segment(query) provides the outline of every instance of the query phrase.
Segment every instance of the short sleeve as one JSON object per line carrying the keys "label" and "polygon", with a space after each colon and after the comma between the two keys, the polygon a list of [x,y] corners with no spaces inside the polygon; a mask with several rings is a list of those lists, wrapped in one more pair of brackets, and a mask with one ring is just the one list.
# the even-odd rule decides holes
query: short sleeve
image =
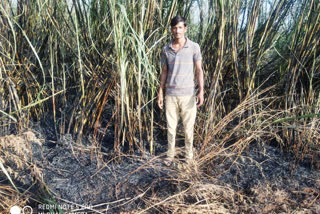
{"label": "short sleeve", "polygon": [[161,67],[162,67],[168,64],[167,61],[167,57],[165,52],[165,48],[163,48],[161,52]]}
{"label": "short sleeve", "polygon": [[195,44],[194,46],[193,61],[195,62],[201,60],[202,58],[200,47],[198,44]]}

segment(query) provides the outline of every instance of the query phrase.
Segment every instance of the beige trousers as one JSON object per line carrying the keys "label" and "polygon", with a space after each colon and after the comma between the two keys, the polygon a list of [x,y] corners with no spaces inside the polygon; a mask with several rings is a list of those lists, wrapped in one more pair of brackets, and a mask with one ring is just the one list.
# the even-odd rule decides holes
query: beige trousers
{"label": "beige trousers", "polygon": [[169,159],[173,159],[176,153],[175,148],[175,144],[176,130],[179,118],[179,114],[181,116],[183,124],[185,137],[185,158],[190,160],[193,159],[193,138],[194,126],[196,115],[197,110],[196,105],[196,99],[194,95],[190,96],[168,96],[168,94],[165,98],[166,112],[167,125],[168,147],[167,155]]}

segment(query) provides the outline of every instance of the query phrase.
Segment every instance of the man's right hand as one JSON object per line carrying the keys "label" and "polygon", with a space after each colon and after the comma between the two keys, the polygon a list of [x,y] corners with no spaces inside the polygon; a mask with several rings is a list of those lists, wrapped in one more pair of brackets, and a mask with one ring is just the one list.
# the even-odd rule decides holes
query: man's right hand
{"label": "man's right hand", "polygon": [[163,109],[163,92],[161,88],[158,93],[157,99],[157,103],[160,109]]}

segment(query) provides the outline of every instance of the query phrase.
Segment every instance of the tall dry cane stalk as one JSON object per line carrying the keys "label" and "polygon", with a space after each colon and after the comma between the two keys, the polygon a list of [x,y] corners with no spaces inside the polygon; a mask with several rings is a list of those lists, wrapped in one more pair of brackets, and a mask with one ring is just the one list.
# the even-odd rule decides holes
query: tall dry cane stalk
{"label": "tall dry cane stalk", "polygon": [[[109,1],[111,9],[111,13],[113,30],[114,31],[113,36],[115,44],[115,49],[116,57],[115,63],[117,67],[117,71],[119,74],[119,81],[120,79],[119,90],[120,94],[118,99],[121,104],[119,107],[120,111],[120,123],[116,134],[117,134],[115,143],[114,147],[118,150],[120,149],[120,136],[122,131],[125,135],[126,130],[124,126],[125,114],[125,110],[129,110],[128,109],[127,84],[126,75],[128,64],[126,61],[126,52],[124,51],[125,45],[125,36],[127,28],[124,24],[124,18],[120,15],[116,5],[115,1]],[[124,137],[122,140],[122,146],[124,141]],[[126,111],[128,115],[128,113],[130,112]]]}
{"label": "tall dry cane stalk", "polygon": [[[260,93],[254,88],[259,88],[264,80],[261,76],[267,78],[265,74],[260,74],[269,62],[273,64],[274,59],[272,57],[275,53],[274,48],[279,38],[277,31],[281,25],[293,1],[288,1],[279,0],[272,5],[271,9],[268,13],[264,14],[265,18],[258,23],[262,1],[247,1],[243,4],[238,1],[234,2],[215,1],[215,5],[208,8],[214,8],[216,17],[213,28],[207,35],[202,45],[204,52],[204,62],[206,66],[206,78],[208,90],[204,110],[205,113],[200,112],[200,126],[197,127],[197,132],[201,147],[202,152],[207,145],[210,145],[212,139],[209,137],[215,129],[220,129],[216,125],[226,116],[224,108],[225,103],[224,96],[230,97],[230,93],[238,92],[238,99],[240,103],[249,97],[254,96],[251,92]],[[251,107],[251,114],[256,115],[260,108],[261,102],[258,101],[259,105],[252,104],[247,107]],[[248,19],[244,20],[247,13],[249,14]],[[233,80],[227,75],[231,73]],[[243,17],[241,22],[239,22],[240,17]],[[237,91],[232,89],[237,87]],[[238,121],[243,121],[240,117]],[[251,121],[253,125],[256,121]],[[266,73],[271,72],[267,69]],[[225,84],[229,82],[230,80],[231,84]]]}
{"label": "tall dry cane stalk", "polygon": [[[314,90],[314,72],[319,70],[319,53],[317,50],[319,46],[320,25],[319,22],[320,15],[314,11],[320,11],[320,5],[319,1],[302,1],[305,3],[301,5],[301,11],[293,27],[294,31],[290,35],[291,40],[288,48],[289,54],[285,70],[286,72],[284,84],[285,90],[285,110],[286,114],[285,118],[291,118],[288,123],[284,119],[282,123],[283,130],[282,133],[285,140],[286,138],[286,146],[288,150],[294,153],[298,162],[304,158],[304,156],[314,156],[314,151],[319,151],[319,146],[314,138],[314,132],[316,132],[319,122],[316,116],[319,110],[314,104],[318,102],[319,96],[319,90]],[[313,121],[311,127],[309,121]],[[303,137],[305,136],[310,136],[307,138]]]}
{"label": "tall dry cane stalk", "polygon": [[[115,40],[122,44],[116,49],[118,58],[117,60],[120,76],[120,87],[121,115],[120,127],[122,127],[122,131],[117,133],[123,135],[122,144],[124,143],[124,140],[128,140],[131,146],[138,146],[140,151],[144,151],[144,139],[146,136],[149,141],[150,152],[153,153],[153,117],[153,107],[153,103],[157,79],[155,73],[155,67],[152,62],[153,57],[152,53],[156,51],[157,45],[163,38],[163,37],[157,40],[152,38],[158,30],[157,28],[153,33],[149,28],[148,31],[151,37],[145,38],[144,31],[145,27],[143,23],[145,11],[146,10],[144,2],[141,2],[140,13],[140,20],[137,25],[135,20],[130,20],[124,5],[115,5],[114,11],[113,13],[115,20],[123,19],[123,26],[114,26]],[[151,38],[154,42],[152,45],[148,47],[149,41]],[[126,55],[127,52],[132,52],[132,56]],[[137,139],[134,135],[140,136]],[[118,17],[118,13],[123,15]],[[133,98],[137,97],[137,102]],[[135,123],[138,125],[136,130]],[[128,133],[125,132],[127,128]]]}
{"label": "tall dry cane stalk", "polygon": [[[142,1],[122,2],[122,6],[113,0],[106,1],[98,0],[85,4],[80,0],[52,2],[41,1],[18,1],[19,8],[15,10],[7,10],[8,4],[1,4],[1,29],[4,33],[1,39],[4,49],[1,60],[1,78],[9,77],[14,83],[16,92],[12,89],[10,104],[4,102],[10,91],[4,84],[0,90],[2,98],[1,118],[11,118],[13,123],[21,117],[20,112],[24,109],[28,110],[28,118],[35,115],[39,118],[53,109],[54,124],[60,127],[61,132],[77,133],[79,137],[90,135],[93,129],[95,137],[99,132],[101,139],[108,127],[115,129],[115,147],[119,149],[125,144],[142,151],[150,140],[150,152],[154,152],[154,131],[159,127],[153,125],[158,116],[153,106],[159,71],[159,53],[162,45],[169,39],[168,26],[171,19],[178,11],[190,17],[196,14],[189,12],[192,1],[188,1],[189,5],[182,5],[181,1]],[[267,85],[278,83],[286,88],[288,117],[316,113],[311,110],[298,112],[291,110],[298,102],[314,106],[318,98],[317,90],[319,63],[319,41],[317,37],[319,33],[319,1],[290,1],[280,0],[270,3],[269,9],[260,14],[261,6],[269,2],[260,0],[244,1],[216,0],[209,2],[208,9],[199,3],[204,17],[208,14],[201,24],[203,33],[201,44],[204,59],[206,86],[206,104],[198,111],[199,119],[196,138],[201,143],[219,122],[223,118],[244,99],[247,91],[253,92],[273,72],[281,78],[273,78]],[[301,11],[297,10],[296,23],[285,18],[294,3],[301,6]],[[253,115],[260,109],[254,105]],[[288,47],[286,37],[291,38]],[[12,70],[9,64],[17,64]],[[58,121],[70,121],[64,125]],[[56,95],[63,93],[63,98]],[[318,122],[314,120],[314,128]],[[285,27],[288,22],[291,27]]]}
{"label": "tall dry cane stalk", "polygon": [[[30,39],[24,31],[15,17],[12,7],[9,2],[0,5],[1,22],[6,24],[1,26],[1,32],[3,29],[4,34],[2,34],[1,43],[1,53],[4,57],[1,61],[1,78],[2,82],[0,92],[1,90],[1,109],[2,115],[0,120],[5,120],[8,116],[10,120],[16,117],[13,115],[16,115],[17,119],[14,119],[13,122],[5,123],[4,126],[13,127],[12,124],[15,124],[18,130],[27,127],[28,121],[28,115],[25,114],[28,112],[23,112],[23,107],[21,106],[25,103],[22,96],[21,98],[19,89],[21,84],[21,79],[18,79],[23,76],[17,70],[18,67],[28,67],[24,65],[21,65],[21,61],[16,61],[17,56],[18,58],[17,47],[18,46],[17,39],[17,35],[18,33],[21,37],[18,43],[21,44],[21,40],[25,40],[27,44],[28,48],[30,48],[33,54],[40,66],[42,73],[43,81],[45,81],[45,77],[43,67],[35,48]],[[40,100],[40,96],[43,92],[46,84],[43,84],[41,90],[37,95],[37,99]],[[5,131],[3,134],[8,133]]]}
{"label": "tall dry cane stalk", "polygon": [[[206,117],[205,121],[203,125],[203,130],[199,136],[206,136],[211,129],[215,122],[216,113],[217,111],[218,95],[221,89],[219,83],[224,65],[223,58],[224,60],[225,40],[224,41],[225,33],[225,27],[226,23],[225,10],[225,1],[216,1],[217,7],[216,11],[219,15],[216,22],[214,26],[218,28],[208,32],[209,34],[206,42],[209,46],[210,37],[215,36],[214,32],[218,32],[218,46],[215,59],[212,55],[209,59],[212,60],[216,60],[215,66],[208,66],[206,70],[209,70],[205,76],[206,80],[211,83],[210,88],[206,89],[208,93],[207,101],[205,105],[205,112]],[[205,54],[209,53],[204,48],[203,53]],[[214,69],[211,74],[210,70],[213,69]],[[201,141],[204,139],[202,137]],[[212,74],[212,76],[209,75]]]}

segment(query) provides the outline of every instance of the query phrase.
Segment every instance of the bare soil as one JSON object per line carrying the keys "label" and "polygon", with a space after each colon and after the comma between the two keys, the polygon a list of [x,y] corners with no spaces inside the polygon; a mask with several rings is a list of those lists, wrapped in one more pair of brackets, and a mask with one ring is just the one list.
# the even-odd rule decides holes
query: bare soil
{"label": "bare soil", "polygon": [[[203,213],[320,213],[320,170],[312,169],[309,164],[301,163],[297,165],[290,156],[280,152],[280,149],[267,144],[253,145],[237,157],[232,156],[229,158],[219,157],[204,166],[188,165],[178,159],[171,167],[164,165],[162,155],[155,156],[147,153],[126,155],[122,154],[119,158],[115,153],[97,153],[94,147],[77,143],[72,139],[71,135],[66,135],[56,142],[49,142],[44,139],[39,143],[34,140],[42,138],[36,133],[37,137],[29,139],[24,138],[26,143],[30,144],[32,151],[32,157],[28,166],[34,166],[36,174],[26,166],[22,169],[12,163],[6,163],[14,170],[25,177],[15,180],[20,186],[25,188],[32,185],[36,179],[39,183],[30,189],[33,199],[38,195],[40,201],[36,202],[30,199],[28,203],[32,204],[35,213],[48,212],[52,210],[62,210],[74,213]],[[1,178],[5,180],[5,175],[1,174]]]}

